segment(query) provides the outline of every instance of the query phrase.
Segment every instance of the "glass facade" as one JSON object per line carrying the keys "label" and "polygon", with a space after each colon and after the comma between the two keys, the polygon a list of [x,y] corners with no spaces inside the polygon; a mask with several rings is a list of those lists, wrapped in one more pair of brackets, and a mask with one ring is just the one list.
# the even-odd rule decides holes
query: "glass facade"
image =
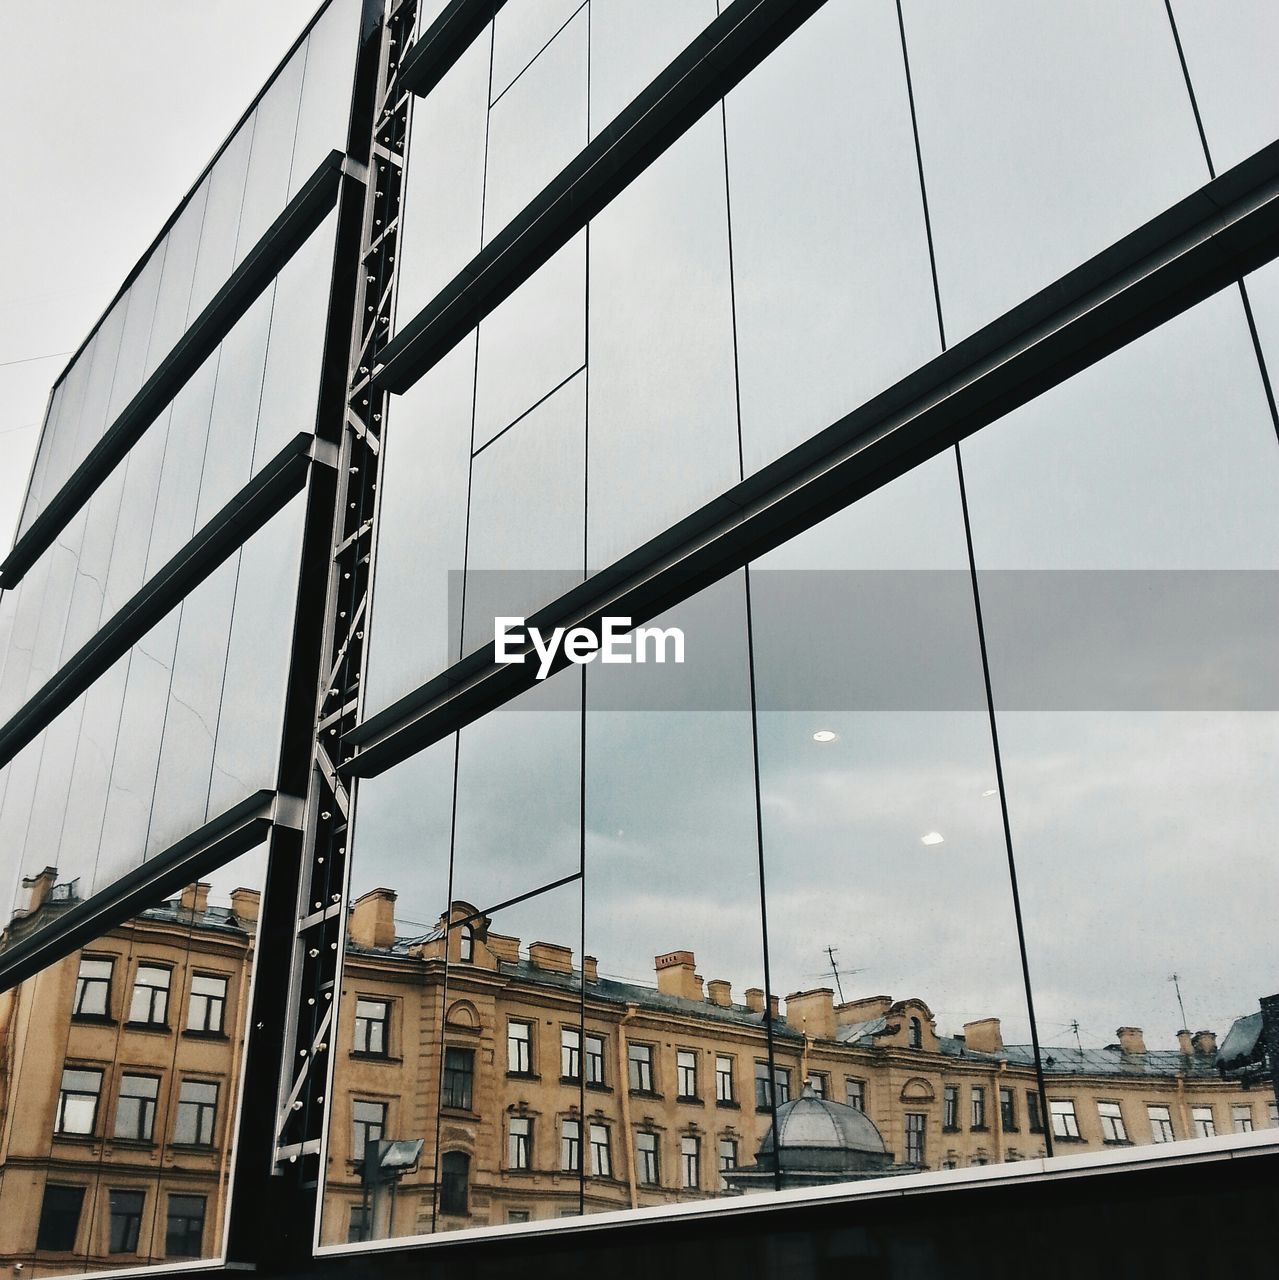
{"label": "glass facade", "polygon": [[[263,792],[275,1001],[253,1096],[274,1122],[274,1167],[318,1224],[305,1253],[546,1230],[562,1220],[798,1192],[816,1201],[1019,1173],[1037,1179],[1124,1167],[1129,1146],[1166,1161],[1275,1148],[1279,988],[1272,937],[1279,758],[1278,277],[1259,212],[1277,175],[1264,59],[1279,30],[1266,6],[1245,3],[1221,21],[1199,3],[584,2],[363,6],[334,0],[294,52],[54,390],[24,528],[325,158],[353,139],[343,195],[0,602],[0,720],[16,722],[72,657],[210,529],[223,531],[220,557],[8,760],[0,779],[0,863],[13,953],[167,857]],[[68,1045],[49,1077],[48,1141],[170,1142],[229,1172],[234,1077]],[[30,1258],[216,1255],[226,1191],[60,1176],[46,1185]],[[126,960],[96,941],[27,977],[64,974],[72,1024],[128,1017],[208,1041],[246,1023],[240,971]],[[304,435],[307,491],[238,536],[234,500]],[[500,631],[525,619],[541,629],[512,663]],[[614,616],[628,657],[596,656]]]}

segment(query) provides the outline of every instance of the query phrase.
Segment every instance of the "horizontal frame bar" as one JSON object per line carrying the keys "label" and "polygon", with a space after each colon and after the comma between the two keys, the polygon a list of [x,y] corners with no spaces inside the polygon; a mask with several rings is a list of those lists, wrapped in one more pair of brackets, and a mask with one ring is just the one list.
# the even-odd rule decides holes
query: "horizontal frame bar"
{"label": "horizontal frame bar", "polygon": [[506,0],[452,0],[429,27],[416,39],[405,54],[398,73],[398,87],[424,97],[435,87],[503,6]]}
{"label": "horizontal frame bar", "polygon": [[689,45],[418,314],[402,326],[386,347],[372,381],[377,388],[401,395],[601,210],[825,2],[821,0],[736,0]]}
{"label": "horizontal frame bar", "polygon": [[[597,631],[601,615],[624,616],[642,623],[972,434],[1279,255],[1279,142],[1271,144],[936,358],[752,477],[530,618],[531,625],[587,626]],[[358,726],[345,740],[341,771],[352,776],[373,776],[534,685],[534,664],[496,664],[491,643]]]}
{"label": "horizontal frame bar", "polygon": [[259,790],[62,915],[59,920],[0,952],[0,993],[67,955],[203,875],[262,842],[274,825],[294,827],[300,822],[292,798],[279,796],[272,790]]}
{"label": "horizontal frame bar", "polygon": [[343,152],[331,151],[144,384],[24,533],[19,536],[0,568],[0,589],[12,589],[140,438],[336,204],[344,159]]}
{"label": "horizontal frame bar", "polygon": [[0,768],[11,759],[146,633],[288,503],[304,486],[313,457],[313,436],[300,432],[214,516],[42,686],[0,730]]}

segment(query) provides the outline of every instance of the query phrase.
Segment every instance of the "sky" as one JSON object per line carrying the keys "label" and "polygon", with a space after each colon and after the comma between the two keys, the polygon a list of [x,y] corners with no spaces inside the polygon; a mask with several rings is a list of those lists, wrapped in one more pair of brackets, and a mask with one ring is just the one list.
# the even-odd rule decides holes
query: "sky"
{"label": "sky", "polygon": [[4,173],[4,197],[0,203],[0,542],[7,551],[12,541],[50,386],[132,268],[317,7],[320,0],[217,0],[216,4],[158,3],[154,0],[66,0],[56,5],[0,0],[0,173]]}

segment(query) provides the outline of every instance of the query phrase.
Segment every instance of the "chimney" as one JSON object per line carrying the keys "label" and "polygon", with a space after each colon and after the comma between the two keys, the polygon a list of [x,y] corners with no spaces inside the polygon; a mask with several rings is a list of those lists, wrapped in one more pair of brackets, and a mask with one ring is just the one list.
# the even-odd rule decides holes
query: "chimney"
{"label": "chimney", "polygon": [[1195,1033],[1191,1041],[1192,1047],[1195,1054],[1202,1057],[1212,1057],[1217,1051],[1217,1036],[1211,1031],[1202,1030]]}
{"label": "chimney", "polygon": [[490,930],[484,940],[488,948],[499,961],[515,964],[519,962],[519,951],[520,939],[514,936],[498,934]]}
{"label": "chimney", "polygon": [[717,1006],[726,1008],[732,1006],[731,983],[725,980],[712,980],[707,983],[707,990],[710,1002]]}
{"label": "chimney", "polygon": [[1128,1055],[1145,1055],[1147,1051],[1142,1029],[1135,1027],[1119,1027],[1116,1033],[1119,1043],[1121,1053]]}
{"label": "chimney", "polygon": [[875,996],[859,1000],[846,1002],[838,1006],[835,1011],[838,1026],[845,1026],[860,1022],[870,1021],[886,1015],[893,1002],[890,996]]}
{"label": "chimney", "polygon": [[752,1012],[759,1013],[763,1013],[764,1009],[764,993],[762,989],[758,988],[748,988],[745,992],[745,997],[747,1008]]}
{"label": "chimney", "polygon": [[809,991],[792,993],[786,997],[787,1022],[794,1028],[813,1038],[834,1039],[836,1027],[832,989],[821,988]]}
{"label": "chimney", "polygon": [[1002,1037],[1000,1019],[991,1017],[964,1024],[964,1039],[966,1049],[976,1052],[991,1054],[1000,1054],[1004,1047]]}
{"label": "chimney", "polygon": [[573,972],[571,948],[563,945],[541,942],[532,942],[528,949],[530,963],[538,968],[571,974]]}
{"label": "chimney", "polygon": [[592,956],[583,956],[582,970],[584,983],[594,983],[598,981],[598,961],[596,957]]}
{"label": "chimney", "polygon": [[396,891],[380,886],[366,893],[352,903],[349,917],[348,934],[351,941],[362,947],[389,948],[395,943],[394,907],[397,897]]}
{"label": "chimney", "polygon": [[1178,1031],[1177,1036],[1180,1053],[1185,1056],[1190,1056],[1193,1050],[1191,1033],[1186,1029],[1182,1029]]}
{"label": "chimney", "polygon": [[28,914],[36,912],[47,899],[50,892],[57,880],[57,867],[46,867],[34,877],[25,877],[22,881],[22,887],[28,891],[28,900],[26,910]]}
{"label": "chimney", "polygon": [[701,978],[695,973],[695,956],[690,950],[676,950],[655,957],[658,989],[663,994],[701,1001],[703,997]]}
{"label": "chimney", "polygon": [[180,905],[182,910],[197,916],[203,915],[207,908],[209,891],[211,886],[205,882],[198,882],[183,888],[180,897]]}
{"label": "chimney", "polygon": [[229,894],[232,911],[242,925],[255,924],[259,916],[260,894],[258,890],[241,887],[237,887]]}
{"label": "chimney", "polygon": [[776,996],[769,996],[769,1014],[770,1020],[775,1021],[779,1020],[780,1016],[780,999]]}

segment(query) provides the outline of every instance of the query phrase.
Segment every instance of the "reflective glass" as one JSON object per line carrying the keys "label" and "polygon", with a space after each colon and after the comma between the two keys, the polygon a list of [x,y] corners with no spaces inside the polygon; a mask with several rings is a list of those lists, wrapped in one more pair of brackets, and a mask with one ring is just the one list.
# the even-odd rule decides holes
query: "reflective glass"
{"label": "reflective glass", "polygon": [[716,0],[653,0],[639,7],[628,0],[593,0],[590,13],[591,39],[591,136],[595,136],[617,116],[717,15]]}
{"label": "reflective glass", "polygon": [[[1171,1106],[1173,1138],[1193,1136],[1193,1107],[1206,1106],[1224,1134],[1229,1104],[1246,1102],[1239,1070],[1256,1048],[1245,1020],[1274,988],[1273,947],[1265,912],[1240,906],[1241,884],[1254,904],[1274,900],[1279,874],[1264,849],[1279,816],[1273,779],[1279,760],[1279,715],[1263,681],[1273,653],[1274,598],[1269,582],[1279,564],[1279,519],[1274,501],[1279,452],[1236,289],[1227,289],[965,442],[963,450],[1030,966],[1057,1154],[1100,1149],[1119,1140],[1100,1103],[1119,1105],[1128,1143],[1162,1140],[1146,1106]],[[1230,921],[1206,938],[1204,920]],[[1139,1088],[1122,1079],[1136,1070],[1145,1076]]]}
{"label": "reflective glass", "polygon": [[1207,172],[1164,6],[1159,0],[1141,0],[1125,5],[1008,1],[953,3],[949,0],[904,0],[903,9],[947,337],[952,345],[1206,182]]}
{"label": "reflective glass", "polygon": [[76,453],[86,394],[97,346],[97,335],[93,336],[65,376],[65,389],[60,403],[57,421],[46,440],[41,442],[41,447],[49,451],[49,461],[43,482],[42,500],[45,504],[54,496],[81,460]]}
{"label": "reflective glass", "polygon": [[208,190],[188,311],[188,322],[198,317],[225,282],[234,264],[237,235],[253,136],[254,116],[250,117],[238,130],[218,157],[207,179]]}
{"label": "reflective glass", "polygon": [[896,11],[892,5],[853,5],[834,0],[822,7],[725,100],[733,244],[733,261],[744,462],[749,474],[832,423],[939,352],[934,298]]}
{"label": "reflective glass", "polygon": [[331,150],[345,152],[353,89],[355,60],[358,53],[363,0],[333,0],[313,27],[306,46],[306,61],[289,184],[289,197],[295,195],[312,175]]}
{"label": "reflective glass", "polygon": [[[450,593],[466,565],[466,528],[475,368],[475,340],[472,336],[452,350],[404,396],[390,403],[384,439],[372,608],[363,696],[363,714],[370,715],[442,670],[457,657],[462,632]],[[430,521],[419,519],[422,509],[433,513]]]}
{"label": "reflective glass", "polygon": [[593,221],[590,228],[589,389],[590,458],[588,509],[588,564],[593,569],[607,565],[718,495],[740,478],[721,120],[714,112],[692,128]]}
{"label": "reflective glass", "polygon": [[479,327],[479,367],[476,386],[475,445],[479,449],[585,364],[586,232],[578,234],[486,318]]}
{"label": "reflective glass", "polygon": [[168,355],[185,330],[188,319],[192,313],[189,309],[205,207],[209,191],[209,181],[207,177],[191,196],[167,234],[164,244],[164,262],[143,375],[148,377]]}
{"label": "reflective glass", "polygon": [[412,320],[481,248],[491,31],[491,26],[464,52],[427,97],[413,104],[397,251],[399,262],[396,307],[397,324]]}
{"label": "reflective glass", "polygon": [[68,476],[80,463],[98,441],[107,425],[107,413],[125,321],[128,299],[127,291],[113,306],[101,323],[95,337],[92,363],[79,416],[74,449]]}
{"label": "reflective glass", "polygon": [[128,468],[122,463],[117,465],[91,498],[87,506],[85,529],[77,565],[59,662],[65,663],[96,631],[101,621],[105,590]]}
{"label": "reflective glass", "polygon": [[484,237],[490,241],[587,143],[588,26],[585,9],[575,16],[523,75],[495,102],[489,114],[484,210]]}
{"label": "reflective glass", "polygon": [[128,305],[105,424],[110,425],[141,387],[143,374],[162,275],[166,247],[162,242],[151,254],[130,288]]}
{"label": "reflective glass", "polygon": [[582,5],[583,0],[521,0],[520,3],[504,5],[495,18],[493,57],[493,96],[497,97],[523,72]]}
{"label": "reflective glass", "polygon": [[1216,171],[1220,174],[1279,137],[1279,101],[1273,91],[1272,61],[1265,51],[1279,43],[1279,13],[1265,0],[1239,0],[1224,7],[1207,0],[1174,0],[1172,6]]}

